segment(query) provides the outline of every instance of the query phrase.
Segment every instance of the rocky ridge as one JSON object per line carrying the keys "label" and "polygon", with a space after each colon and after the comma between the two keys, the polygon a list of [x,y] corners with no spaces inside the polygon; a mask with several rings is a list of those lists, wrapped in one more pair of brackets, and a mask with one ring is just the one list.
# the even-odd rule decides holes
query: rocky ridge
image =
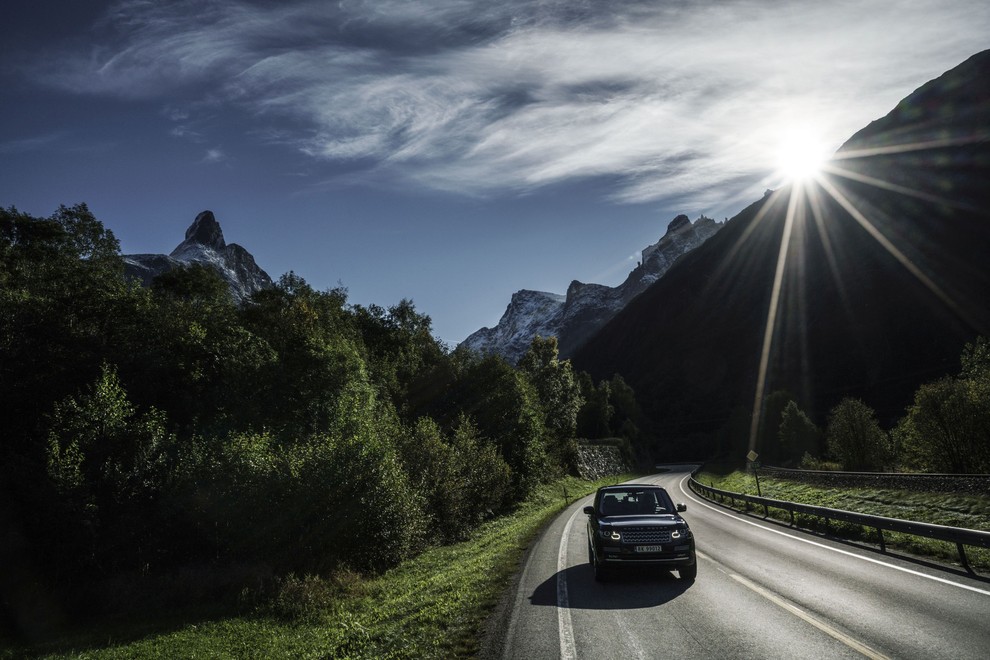
{"label": "rocky ridge", "polygon": [[561,357],[567,358],[610,320],[634,298],[663,276],[679,257],[697,247],[722,228],[722,224],[704,216],[692,223],[686,215],[679,215],[671,221],[664,235],[658,242],[642,249],[642,260],[621,285],[616,287],[572,281],[565,295],[523,289],[515,293],[495,328],[482,328],[465,339],[461,345],[472,350],[487,354],[499,354],[514,364],[524,355],[534,336],[557,336]]}
{"label": "rocky ridge", "polygon": [[207,210],[197,215],[193,223],[186,231],[184,240],[168,255],[160,254],[141,254],[123,255],[125,266],[125,276],[139,279],[144,286],[149,286],[155,277],[170,270],[196,263],[206,265],[216,270],[229,286],[232,297],[236,303],[243,303],[252,293],[273,286],[272,278],[257,265],[253,256],[239,244],[226,244],[220,225],[211,211]]}

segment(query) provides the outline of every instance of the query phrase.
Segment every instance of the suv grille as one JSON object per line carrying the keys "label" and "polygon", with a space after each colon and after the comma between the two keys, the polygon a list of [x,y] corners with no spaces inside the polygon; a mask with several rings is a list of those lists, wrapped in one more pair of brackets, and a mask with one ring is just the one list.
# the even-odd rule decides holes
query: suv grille
{"label": "suv grille", "polygon": [[652,527],[634,527],[623,529],[621,533],[623,543],[636,544],[667,544],[671,541],[669,529]]}

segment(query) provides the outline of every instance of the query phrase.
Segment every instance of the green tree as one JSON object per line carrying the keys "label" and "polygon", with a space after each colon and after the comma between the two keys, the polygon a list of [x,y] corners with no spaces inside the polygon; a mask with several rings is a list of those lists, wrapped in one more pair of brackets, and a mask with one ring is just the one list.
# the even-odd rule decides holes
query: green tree
{"label": "green tree", "polygon": [[795,401],[795,397],[789,392],[785,390],[778,390],[768,394],[763,403],[757,438],[756,450],[761,456],[760,460],[764,463],[773,464],[782,460],[783,456],[780,444],[779,431],[782,421],[783,412],[790,403]]}
{"label": "green tree", "polygon": [[845,398],[829,413],[827,432],[827,441],[830,454],[841,463],[844,469],[853,471],[878,470],[888,465],[892,458],[892,453],[887,435],[880,429],[874,411],[859,399]]}
{"label": "green tree", "polygon": [[799,407],[795,401],[791,400],[787,403],[782,412],[778,435],[782,458],[789,462],[798,462],[806,453],[815,455],[819,454],[822,435],[818,428]]}
{"label": "green tree", "polygon": [[104,564],[134,564],[153,555],[155,531],[153,525],[158,510],[151,504],[163,496],[170,470],[167,456],[177,440],[165,430],[165,415],[153,409],[139,416],[121,385],[114,369],[104,364],[99,378],[85,394],[67,398],[55,406],[48,432],[48,473],[73,517],[70,522],[77,534],[90,536],[89,542],[94,548],[93,555]]}
{"label": "green tree", "polygon": [[913,467],[931,472],[978,473],[990,472],[990,388],[979,381],[947,378],[923,385],[917,390],[913,403],[898,426],[897,434],[908,461]]}
{"label": "green tree", "polygon": [[226,282],[215,269],[200,263],[193,263],[186,266],[178,267],[163,273],[154,278],[151,285],[152,291],[159,295],[172,296],[189,301],[194,300],[207,301],[226,300],[230,299],[230,291]]}
{"label": "green tree", "polygon": [[417,312],[412,301],[404,300],[387,309],[372,304],[366,308],[356,304],[352,309],[353,316],[363,344],[370,375],[384,396],[389,397],[404,419],[411,422],[427,413],[433,399],[441,393],[444,380],[442,373],[446,368],[447,359],[443,345],[432,334],[432,322],[429,316]]}
{"label": "green tree", "polygon": [[116,238],[92,215],[84,204],[61,208],[48,218],[35,218],[12,209],[0,209],[0,385],[0,428],[4,428],[6,450],[16,450],[37,459],[44,443],[33,443],[30,439],[42,415],[50,411],[53,403],[80,390],[94,379],[114,337],[123,309],[137,293],[123,282],[123,263]]}
{"label": "green tree", "polygon": [[350,383],[368,381],[367,363],[361,355],[359,336],[345,307],[347,293],[340,289],[321,292],[314,290],[300,277],[290,273],[281,277],[275,288],[258,292],[252,298],[252,303],[240,313],[245,328],[253,335],[261,338],[277,357],[265,366],[257,379],[263,387],[263,397],[256,400],[265,425],[284,437],[303,437],[324,431],[334,423],[338,398]]}
{"label": "green tree", "polygon": [[458,381],[454,397],[455,409],[471,418],[476,426],[479,434],[497,447],[502,457],[512,470],[513,497],[521,498],[539,482],[549,477],[552,471],[545,444],[543,417],[536,391],[525,376],[499,356],[490,356],[468,365]]}
{"label": "green tree", "polygon": [[615,411],[611,401],[611,387],[608,381],[602,381],[596,388],[593,384],[590,375],[582,372],[579,378],[579,383],[584,403],[578,414],[577,423],[577,432],[580,437],[591,439],[597,439],[612,436],[612,421]]}
{"label": "green tree", "polygon": [[493,445],[482,438],[476,427],[467,416],[461,415],[454,429],[452,443],[455,464],[465,489],[466,496],[470,501],[465,508],[466,519],[472,527],[484,520],[504,511],[511,503],[511,469]]}
{"label": "green tree", "polygon": [[974,342],[965,344],[961,358],[961,369],[960,378],[965,380],[982,382],[990,381],[990,338],[980,335]]}
{"label": "green tree", "polygon": [[458,539],[466,527],[464,520],[468,499],[467,486],[461,482],[456,463],[457,456],[444,437],[440,428],[430,417],[419,418],[414,426],[399,435],[399,455],[412,488],[422,499],[428,527],[434,534],[432,542],[447,541]]}
{"label": "green tree", "polygon": [[266,426],[270,421],[263,416],[270,400],[267,384],[279,357],[269,343],[246,327],[225,283],[214,270],[201,264],[166,272],[154,280],[147,301],[130,312],[133,322],[127,323],[111,353],[134,400],[140,404],[166,410],[173,427],[187,436],[214,431],[222,435],[231,430]]}
{"label": "green tree", "polygon": [[961,371],[957,378],[947,377],[923,385],[916,391],[913,403],[894,431],[903,453],[905,462],[913,468],[936,472],[990,472],[990,340],[980,336],[975,342],[966,344],[961,355]]}
{"label": "green tree", "polygon": [[627,384],[620,374],[615,374],[608,383],[609,401],[613,412],[609,424],[611,435],[624,438],[634,444],[641,443],[643,434],[642,429],[646,426],[647,420],[641,410],[632,387]]}
{"label": "green tree", "polygon": [[549,448],[558,463],[572,470],[577,468],[577,448],[575,438],[578,413],[584,402],[569,359],[561,362],[558,358],[557,338],[553,337],[543,338],[536,336],[533,340],[530,347],[521,359],[518,366],[535,388],[543,414]]}

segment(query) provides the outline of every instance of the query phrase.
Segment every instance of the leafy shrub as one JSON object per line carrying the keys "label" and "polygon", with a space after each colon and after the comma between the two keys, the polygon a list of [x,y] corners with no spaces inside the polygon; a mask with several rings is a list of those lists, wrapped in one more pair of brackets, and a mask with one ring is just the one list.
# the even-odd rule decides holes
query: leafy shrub
{"label": "leafy shrub", "polygon": [[266,609],[271,614],[288,620],[310,622],[322,618],[339,595],[339,590],[326,580],[314,575],[306,575],[300,579],[293,572],[275,580],[274,593]]}
{"label": "leafy shrub", "polygon": [[463,517],[471,528],[484,520],[504,511],[512,501],[511,494],[511,469],[493,445],[479,437],[478,430],[468,417],[461,417],[454,431],[453,444],[455,461],[461,482],[468,501],[464,507]]}
{"label": "leafy shrub", "polygon": [[199,534],[198,552],[208,551],[224,562],[251,561],[269,565],[277,572],[328,573],[344,565],[363,570],[382,570],[407,557],[421,547],[425,521],[420,498],[413,490],[389,438],[391,428],[377,423],[374,400],[359,406],[353,400],[367,398],[357,385],[339,401],[340,415],[361,415],[339,424],[337,429],[290,444],[279,443],[269,434],[232,434],[220,442],[212,442],[186,455],[190,465],[184,490],[185,508],[192,515],[191,525]]}

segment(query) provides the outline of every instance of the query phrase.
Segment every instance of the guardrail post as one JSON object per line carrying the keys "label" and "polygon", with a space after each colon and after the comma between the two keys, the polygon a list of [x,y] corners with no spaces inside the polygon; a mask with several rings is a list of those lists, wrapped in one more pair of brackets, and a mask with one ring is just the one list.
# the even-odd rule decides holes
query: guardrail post
{"label": "guardrail post", "polygon": [[885,541],[882,528],[876,528],[878,533],[881,551],[882,553],[886,553]]}
{"label": "guardrail post", "polygon": [[970,566],[965,552],[964,546],[961,542],[957,542],[957,547],[959,554],[961,563],[964,568],[970,573],[974,572]]}
{"label": "guardrail post", "polygon": [[790,526],[795,526],[795,521],[794,512],[791,508],[791,510],[789,510],[790,516]]}

